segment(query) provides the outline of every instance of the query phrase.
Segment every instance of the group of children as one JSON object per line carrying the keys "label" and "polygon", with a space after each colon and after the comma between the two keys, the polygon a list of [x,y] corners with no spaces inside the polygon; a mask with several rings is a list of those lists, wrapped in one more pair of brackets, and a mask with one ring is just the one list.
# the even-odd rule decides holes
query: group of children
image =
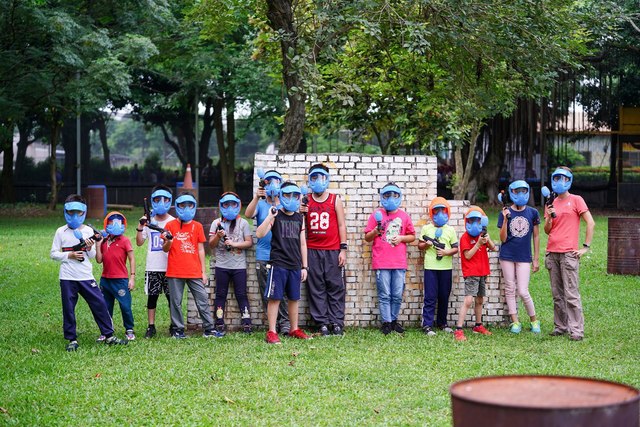
{"label": "group of children", "polygon": [[[297,326],[301,282],[307,281],[311,316],[322,336],[343,335],[346,291],[344,276],[347,246],[347,237],[344,207],[339,196],[327,191],[331,175],[325,165],[317,164],[308,169],[309,191],[289,181],[285,182],[276,170],[267,171],[244,215],[256,220],[258,282],[268,320],[267,343],[280,344],[279,334],[301,339],[311,338]],[[141,217],[136,232],[136,244],[140,246],[149,241],[145,273],[148,322],[145,339],[156,335],[155,316],[158,298],[164,293],[169,303],[171,320],[170,335],[178,339],[185,338],[182,302],[185,284],[191,292],[203,324],[203,337],[222,337],[226,331],[224,316],[229,285],[233,283],[245,333],[252,333],[250,309],[247,293],[246,250],[254,245],[248,222],[240,216],[242,203],[237,194],[229,192],[222,195],[219,202],[221,217],[211,224],[208,243],[215,253],[215,293],[214,314],[210,309],[205,284],[208,280],[204,246],[207,241],[202,224],[194,220],[198,201],[190,194],[182,193],[175,200],[176,219],[169,214],[173,199],[170,189],[160,184],[151,191],[152,214]],[[75,308],[79,294],[87,301],[101,333],[98,339],[109,345],[122,345],[135,338],[130,292],[135,286],[135,261],[131,242],[123,235],[128,221],[121,212],[110,212],[104,219],[104,233],[83,224],[87,208],[82,196],[71,194],[64,203],[65,224],[56,231],[50,257],[61,262],[60,275],[64,328],[68,352],[77,350]],[[488,220],[482,209],[473,205],[465,215],[465,231],[458,242],[455,230],[448,223],[452,210],[443,197],[436,197],[429,206],[430,223],[421,228],[417,247],[424,251],[424,299],[422,326],[428,336],[436,335],[436,328],[454,334],[456,340],[466,341],[463,329],[466,314],[474,302],[475,322],[473,333],[491,334],[482,324],[482,308],[489,271],[488,251],[498,250],[487,231]],[[408,214],[401,209],[402,189],[391,181],[380,190],[380,206],[370,216],[364,231],[365,242],[372,242],[372,265],[375,275],[383,334],[405,332],[398,320],[402,303],[407,265],[407,245],[416,239],[414,226]],[[500,230],[500,263],[505,281],[505,294],[511,320],[510,332],[519,333],[522,327],[517,315],[516,295],[520,296],[531,319],[531,332],[540,334],[540,326],[528,288],[531,263],[535,272],[539,268],[537,257],[531,254],[531,241],[536,255],[539,249],[539,218],[537,210],[528,206],[530,186],[524,181],[514,181],[508,188],[513,205],[503,210],[498,222]],[[550,270],[554,300],[554,335],[569,333],[572,339],[583,339],[581,307],[576,308],[577,274],[571,276],[552,253],[547,253],[546,267]],[[587,239],[590,243],[593,232],[592,220],[581,197],[571,195],[577,210],[563,204],[558,217],[552,205],[545,209],[545,231],[550,235],[550,248],[561,243],[551,238],[555,223],[570,228],[563,238],[575,232],[575,214],[588,221]],[[446,322],[452,283],[453,257],[458,252],[465,285],[465,296],[454,332]],[[114,337],[112,317],[115,300],[119,301],[127,340]],[[564,180],[571,173],[560,167],[552,176],[552,185],[560,200],[570,195],[553,183]],[[89,258],[104,265],[99,286],[95,283]],[[588,248],[584,251],[562,248],[578,259]]]}

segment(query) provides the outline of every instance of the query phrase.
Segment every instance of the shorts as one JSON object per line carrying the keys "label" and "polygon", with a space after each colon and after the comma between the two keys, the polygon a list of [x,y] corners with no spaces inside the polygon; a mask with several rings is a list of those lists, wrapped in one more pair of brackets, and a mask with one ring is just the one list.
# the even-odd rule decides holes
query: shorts
{"label": "shorts", "polygon": [[465,287],[465,296],[473,296],[484,297],[486,294],[486,288],[485,284],[486,280],[486,276],[470,276],[465,278],[464,277]]}
{"label": "shorts", "polygon": [[152,271],[145,271],[145,294],[153,296],[158,296],[162,294],[169,295],[169,291],[168,284],[166,277],[166,272]]}
{"label": "shorts", "polygon": [[274,266],[267,264],[267,268],[268,272],[267,281],[264,297],[269,300],[282,300],[285,295],[287,296],[288,300],[296,301],[300,300],[301,277],[301,270],[290,270],[282,267]]}

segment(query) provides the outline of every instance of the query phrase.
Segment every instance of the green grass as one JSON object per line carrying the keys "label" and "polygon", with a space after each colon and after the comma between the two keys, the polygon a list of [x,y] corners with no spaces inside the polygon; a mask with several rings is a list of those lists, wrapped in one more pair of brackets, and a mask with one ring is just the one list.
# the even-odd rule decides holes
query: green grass
{"label": "green grass", "polygon": [[[417,330],[409,330],[404,337],[394,334],[386,338],[374,329],[347,330],[345,338],[315,339],[307,342],[284,340],[282,347],[266,346],[261,332],[252,335],[232,334],[220,340],[205,340],[198,335],[179,343],[167,337],[168,315],[166,304],[159,304],[159,327],[162,337],[148,341],[140,339],[125,347],[111,348],[95,343],[98,331],[85,302],[80,300],[77,308],[80,349],[77,353],[65,353],[59,295],[58,264],[48,259],[54,229],[62,223],[61,215],[16,220],[0,209],[0,408],[0,425],[112,425],[117,423],[148,425],[451,425],[449,386],[456,381],[476,376],[510,374],[551,374],[595,377],[640,386],[640,281],[639,277],[606,275],[606,217],[598,216],[593,249],[582,262],[580,275],[587,336],[581,343],[547,336],[552,326],[552,306],[546,270],[533,275],[531,287],[544,335],[537,337],[525,332],[512,337],[506,329],[496,329],[490,338],[468,334],[469,342],[457,343],[443,333],[430,339]],[[134,313],[140,333],[146,323],[145,298],[140,280],[134,295]],[[136,249],[137,266],[144,265],[144,249]],[[116,329],[122,337],[120,314],[116,308]],[[489,212],[495,225],[496,211]],[[133,226],[126,233],[133,238]]]}

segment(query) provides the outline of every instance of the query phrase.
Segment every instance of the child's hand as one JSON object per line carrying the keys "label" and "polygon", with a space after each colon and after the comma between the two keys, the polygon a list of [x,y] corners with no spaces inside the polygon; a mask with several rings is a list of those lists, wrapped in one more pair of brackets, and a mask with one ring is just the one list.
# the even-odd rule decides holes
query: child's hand
{"label": "child's hand", "polygon": [[555,209],[554,209],[553,205],[546,205],[545,203],[545,216],[549,219],[551,219],[553,214],[555,213]]}
{"label": "child's hand", "polygon": [[305,282],[307,279],[307,269],[302,269],[301,272],[301,282]]}
{"label": "child's hand", "polygon": [[442,257],[446,256],[445,251],[446,250],[442,249],[436,248],[436,252],[438,257],[442,258]]}
{"label": "child's hand", "polygon": [[278,209],[276,207],[272,206],[269,210],[268,217],[270,219],[272,219],[276,217],[278,213]]}
{"label": "child's hand", "polygon": [[484,236],[479,236],[478,240],[479,246],[486,245],[489,239],[489,235],[487,234]]}
{"label": "child's hand", "polygon": [[222,240],[225,235],[226,234],[224,230],[224,229],[219,228],[216,232],[216,235]]}
{"label": "child's hand", "polygon": [[128,283],[128,287],[129,291],[133,291],[135,287],[135,276],[131,276],[129,279]]}
{"label": "child's hand", "polygon": [[308,211],[308,206],[305,204],[301,203],[299,208],[299,212],[302,214],[306,214]]}
{"label": "child's hand", "polygon": [[260,187],[257,188],[256,194],[258,198],[266,198],[266,191],[264,188]]}
{"label": "child's hand", "polygon": [[145,226],[147,223],[147,218],[146,216],[142,216],[139,220],[140,227],[141,226]]}
{"label": "child's hand", "polygon": [[534,273],[538,271],[539,271],[539,261],[538,259],[534,259],[533,262],[533,271]]}
{"label": "child's hand", "polygon": [[502,209],[501,214],[502,212],[503,220],[507,220],[510,213],[508,207],[504,206]]}
{"label": "child's hand", "polygon": [[84,260],[84,252],[82,251],[77,251],[73,252],[69,252],[68,257],[70,259],[76,260],[80,262],[83,262]]}
{"label": "child's hand", "polygon": [[86,245],[87,251],[90,250],[94,243],[95,243],[94,240],[89,238],[84,240],[84,244]]}

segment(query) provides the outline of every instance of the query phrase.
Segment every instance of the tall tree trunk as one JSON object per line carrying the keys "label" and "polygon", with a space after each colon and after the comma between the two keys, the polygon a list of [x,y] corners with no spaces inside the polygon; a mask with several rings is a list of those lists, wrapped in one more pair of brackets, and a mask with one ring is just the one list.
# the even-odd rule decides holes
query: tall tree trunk
{"label": "tall tree trunk", "polygon": [[268,0],[267,16],[273,30],[280,35],[280,43],[282,59],[282,75],[284,84],[287,91],[287,96],[289,107],[284,119],[284,130],[278,151],[283,154],[296,152],[303,135],[306,116],[306,95],[303,91],[303,82],[298,70],[293,63],[290,55],[294,56],[299,54],[296,40],[298,36],[294,23],[292,0]]}
{"label": "tall tree trunk", "polygon": [[15,166],[15,176],[19,179],[24,179],[23,169],[25,165],[26,157],[26,152],[29,145],[35,141],[29,139],[33,129],[33,122],[29,119],[25,119],[18,123],[19,140],[17,144],[17,150]]}
{"label": "tall tree trunk", "polygon": [[15,194],[13,178],[13,128],[14,130],[13,122],[10,121],[0,124],[0,148],[3,152],[3,167],[1,177],[1,181],[0,190],[1,188],[0,201],[7,203],[11,203],[15,202]]}
{"label": "tall tree trunk", "polygon": [[110,156],[110,150],[107,143],[107,137],[106,120],[102,114],[98,117],[97,117],[94,123],[95,128],[98,130],[102,148],[104,161],[107,172],[110,173],[112,168],[111,169]]}
{"label": "tall tree trunk", "polygon": [[471,175],[473,171],[473,163],[475,155],[475,149],[480,131],[480,123],[474,123],[471,128],[469,135],[469,147],[465,167],[462,152],[462,146],[457,147],[454,154],[456,169],[456,183],[452,188],[455,200],[463,200],[466,196]]}
{"label": "tall tree trunk", "polygon": [[225,187],[224,181],[228,175],[228,167],[227,150],[225,146],[225,138],[222,118],[222,114],[224,107],[224,100],[222,95],[217,95],[213,101],[213,119],[216,135],[216,139],[219,155],[220,177],[221,175],[223,190]]}
{"label": "tall tree trunk", "polygon": [[236,143],[235,138],[235,115],[234,117],[235,102],[235,98],[227,98],[226,105],[227,133],[227,142],[226,155],[227,163],[226,174],[222,176],[222,181],[224,191],[235,191],[235,147]]}
{"label": "tall tree trunk", "polygon": [[56,153],[61,126],[60,120],[54,114],[50,126],[50,173],[51,191],[48,209],[52,211],[56,209],[58,194],[58,186],[56,174],[57,168]]}
{"label": "tall tree trunk", "polygon": [[211,96],[206,98],[205,105],[205,109],[202,122],[202,131],[200,136],[199,153],[200,170],[202,170],[206,165],[209,158],[209,152],[210,140],[214,130],[214,123],[212,115],[213,103]]}

